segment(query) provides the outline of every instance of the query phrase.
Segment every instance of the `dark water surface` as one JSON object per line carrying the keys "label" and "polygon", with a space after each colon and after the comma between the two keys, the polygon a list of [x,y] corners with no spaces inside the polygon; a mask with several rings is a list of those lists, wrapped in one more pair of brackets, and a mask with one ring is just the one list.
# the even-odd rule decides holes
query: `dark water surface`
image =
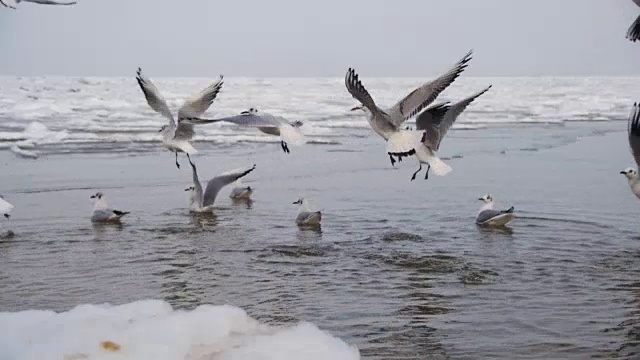
{"label": "dark water surface", "polygon": [[[0,152],[0,189],[16,207],[9,225],[17,237],[0,243],[0,311],[35,309],[66,310],[83,303],[124,303],[148,298],[163,299],[180,308],[192,308],[200,304],[232,304],[244,308],[253,317],[275,324],[307,320],[358,347],[364,359],[450,359],[522,358],[539,359],[638,358],[640,347],[640,237],[637,232],[640,201],[633,196],[619,171],[633,164],[624,132],[607,132],[614,128],[625,130],[623,122],[603,124],[508,128],[453,132],[441,151],[454,170],[447,176],[409,182],[415,161],[404,161],[393,170],[384,154],[384,144],[377,137],[355,138],[349,145],[308,145],[283,155],[277,144],[241,144],[226,147],[198,144],[201,154],[195,158],[202,180],[230,169],[256,163],[258,168],[244,182],[255,188],[254,204],[232,204],[225,190],[219,199],[215,218],[189,216],[184,188],[190,185],[190,170],[184,158],[182,171],[175,168],[171,154],[157,150],[139,153],[107,151],[66,154],[63,148],[35,161],[20,160],[7,152]],[[476,199],[489,191],[501,206],[515,206],[518,217],[509,231],[479,229],[472,223],[480,204]],[[132,212],[121,227],[93,227],[89,221],[91,206],[89,196],[97,190],[104,192],[113,207]],[[297,209],[291,203],[302,194],[324,211],[322,231],[300,230],[293,224]]]}

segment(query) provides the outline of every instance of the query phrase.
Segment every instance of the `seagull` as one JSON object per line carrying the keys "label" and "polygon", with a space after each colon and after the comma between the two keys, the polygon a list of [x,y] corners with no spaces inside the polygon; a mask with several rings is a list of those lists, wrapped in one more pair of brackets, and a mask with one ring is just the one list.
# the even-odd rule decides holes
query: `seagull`
{"label": "seagull", "polygon": [[249,174],[256,168],[255,164],[250,168],[242,170],[230,172],[227,172],[208,181],[205,191],[203,192],[202,186],[198,178],[196,166],[193,162],[189,161],[191,165],[194,185],[184,190],[190,192],[190,211],[197,213],[211,212],[213,209],[213,205],[217,195],[222,188]]}
{"label": "seagull", "polygon": [[[441,143],[446,134],[458,117],[474,100],[489,90],[493,86],[491,85],[481,91],[453,104],[447,103],[443,103],[431,106],[425,110],[416,117],[416,130],[425,130],[425,135],[422,141],[423,146],[430,156],[435,156],[435,152],[438,151]],[[418,169],[413,175],[411,180],[414,180],[416,175],[423,167],[421,162]],[[427,179],[431,167],[429,164],[424,178]]]}
{"label": "seagull", "polygon": [[[640,39],[640,15],[639,15],[629,28],[627,33],[626,36],[627,39],[633,42],[635,42]],[[633,0],[633,1],[636,5],[640,7],[640,0]]]}
{"label": "seagull", "polygon": [[295,221],[298,226],[316,226],[314,227],[320,226],[322,216],[321,211],[313,211],[309,210],[308,206],[304,199],[305,198],[300,197],[297,201],[292,203],[299,205],[299,212],[297,216]]}
{"label": "seagull", "polygon": [[[239,201],[243,200],[247,201],[250,200],[253,193],[253,189],[249,186],[244,186],[240,178],[233,183],[234,187],[233,187],[229,197],[235,201]],[[241,169],[235,169],[229,172],[222,175],[240,172]]]}
{"label": "seagull", "polygon": [[[24,2],[28,2],[46,5],[74,5],[78,2],[74,1],[66,1],[68,2],[63,1],[41,0],[0,0],[0,4],[4,6],[12,9],[16,9],[16,7],[19,3]],[[10,5],[13,1],[14,5]]]}
{"label": "seagull", "polygon": [[248,110],[243,111],[238,115],[212,120],[217,121],[233,123],[239,126],[252,127],[258,128],[261,132],[272,135],[280,136],[281,140],[281,147],[285,153],[290,153],[288,143],[295,145],[300,145],[304,144],[305,140],[304,136],[299,129],[304,123],[297,121],[291,123],[287,122],[284,118],[264,113],[258,113],[258,109],[253,107]]}
{"label": "seagull", "polygon": [[1,196],[0,197],[0,213],[2,213],[5,218],[9,219],[10,217],[10,213],[14,207],[15,206],[8,202]]}
{"label": "seagull", "polygon": [[100,191],[90,197],[94,203],[92,218],[91,216],[91,221],[95,223],[112,223],[119,224],[122,217],[130,213],[112,209],[108,207],[105,197]]}
{"label": "seagull", "polygon": [[506,210],[493,210],[493,200],[490,194],[486,194],[486,195],[478,199],[484,202],[484,204],[481,208],[477,215],[475,220],[476,224],[484,226],[504,226],[511,221],[514,217],[514,208],[513,206]]}
{"label": "seagull", "polygon": [[[640,167],[640,103],[634,103],[631,113],[628,120],[628,138],[631,151],[637,166]],[[638,170],[630,167],[620,172],[626,176],[630,187],[636,197],[640,198],[640,181],[638,177]]]}
{"label": "seagull", "polygon": [[362,104],[350,110],[363,110],[368,116],[368,121],[373,130],[387,142],[387,151],[393,167],[396,161],[394,155],[400,162],[405,157],[415,155],[420,163],[426,163],[433,167],[436,174],[442,176],[450,172],[451,168],[436,156],[430,153],[420,144],[425,136],[424,131],[403,130],[399,127],[407,120],[415,116],[422,110],[436,99],[439,94],[455,81],[468,65],[472,57],[472,51],[468,52],[454,67],[434,80],[426,83],[414,90],[389,109],[385,110],[378,107],[371,96],[362,84],[353,68],[349,68],[345,77],[345,84],[348,92]]}
{"label": "seagull", "polygon": [[198,93],[187,99],[177,113],[177,122],[174,118],[165,100],[155,85],[148,78],[143,75],[141,68],[138,68],[136,79],[150,107],[168,119],[169,124],[162,126],[159,132],[162,133],[164,147],[175,153],[176,161],[176,167],[180,168],[178,161],[178,152],[184,152],[190,160],[190,154],[194,154],[198,151],[192,146],[191,141],[194,135],[194,124],[203,124],[217,122],[214,120],[200,119],[199,117],[210,107],[223,86],[223,77],[221,74],[218,81],[213,83]]}

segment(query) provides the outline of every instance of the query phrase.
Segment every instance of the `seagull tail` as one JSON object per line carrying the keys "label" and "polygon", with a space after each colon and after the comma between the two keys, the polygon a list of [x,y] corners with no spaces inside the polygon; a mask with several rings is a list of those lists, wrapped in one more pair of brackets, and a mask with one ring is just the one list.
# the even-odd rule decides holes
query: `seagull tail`
{"label": "seagull tail", "polygon": [[626,37],[629,41],[635,42],[640,39],[640,16],[638,16],[638,17],[632,24],[628,30]]}
{"label": "seagull tail", "polygon": [[440,176],[444,176],[448,174],[448,173],[452,171],[452,168],[438,157],[434,154],[425,157],[424,161],[428,163],[436,175]]}
{"label": "seagull tail", "polygon": [[285,141],[286,143],[298,146],[305,144],[305,138],[301,131],[296,127],[292,126],[289,124],[283,124],[280,128],[280,133],[281,139]]}

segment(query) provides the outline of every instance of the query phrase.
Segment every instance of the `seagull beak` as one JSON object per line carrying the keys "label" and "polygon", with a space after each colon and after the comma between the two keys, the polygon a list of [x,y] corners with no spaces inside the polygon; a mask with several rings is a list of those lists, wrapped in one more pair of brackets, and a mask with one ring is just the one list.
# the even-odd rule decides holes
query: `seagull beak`
{"label": "seagull beak", "polygon": [[481,198],[478,198],[478,200],[482,200],[481,201],[485,199]]}
{"label": "seagull beak", "polygon": [[95,195],[94,195],[89,198],[93,199],[95,198]]}
{"label": "seagull beak", "polygon": [[186,189],[183,190],[185,191],[190,191],[191,189],[190,188],[186,188]]}
{"label": "seagull beak", "polygon": [[162,129],[161,129],[157,132],[162,132],[164,130]]}
{"label": "seagull beak", "polygon": [[624,171],[620,171],[620,174],[626,174],[626,172]]}
{"label": "seagull beak", "polygon": [[351,108],[350,111],[353,111],[361,109],[361,106],[358,106]]}
{"label": "seagull beak", "polygon": [[10,218],[10,215],[7,213],[5,213],[4,216],[5,217],[8,219]]}

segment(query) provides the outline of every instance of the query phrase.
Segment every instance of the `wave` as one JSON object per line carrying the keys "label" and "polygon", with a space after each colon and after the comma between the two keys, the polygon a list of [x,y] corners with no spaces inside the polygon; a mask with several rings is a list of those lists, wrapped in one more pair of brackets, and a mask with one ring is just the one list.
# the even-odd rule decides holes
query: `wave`
{"label": "wave", "polygon": [[158,300],[144,300],[122,305],[80,305],[68,311],[58,313],[47,310],[32,310],[0,313],[0,358],[8,360],[19,359],[47,359],[86,360],[93,359],[170,360],[183,359],[195,360],[216,359],[239,360],[283,360],[314,359],[355,360],[360,358],[358,349],[306,322],[281,327],[264,324],[248,316],[242,309],[227,305],[222,306],[202,305],[192,310],[174,310],[168,303]]}

